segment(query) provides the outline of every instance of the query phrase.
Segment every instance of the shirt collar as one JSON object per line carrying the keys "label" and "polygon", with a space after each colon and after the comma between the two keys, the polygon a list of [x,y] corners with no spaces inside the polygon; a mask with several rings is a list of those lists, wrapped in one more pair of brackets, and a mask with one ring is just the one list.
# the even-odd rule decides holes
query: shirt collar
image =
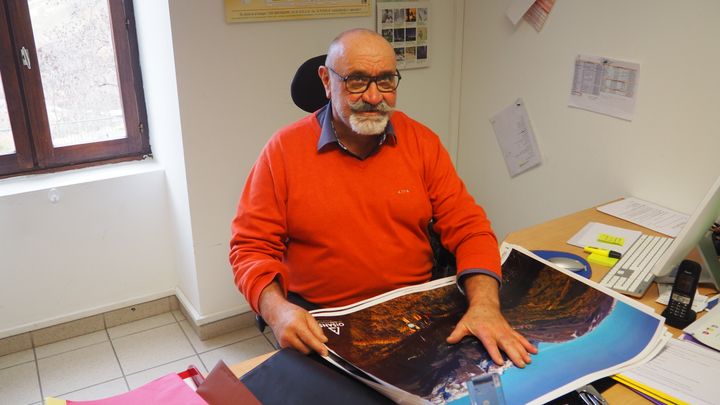
{"label": "shirt collar", "polygon": [[[318,111],[316,118],[321,128],[321,131],[317,146],[317,150],[319,151],[329,144],[333,143],[338,144],[337,138],[334,131],[332,123],[332,108],[330,103],[328,103]],[[397,138],[392,123],[388,121],[383,138],[379,141],[379,145],[381,146],[386,143],[391,144],[397,144]]]}

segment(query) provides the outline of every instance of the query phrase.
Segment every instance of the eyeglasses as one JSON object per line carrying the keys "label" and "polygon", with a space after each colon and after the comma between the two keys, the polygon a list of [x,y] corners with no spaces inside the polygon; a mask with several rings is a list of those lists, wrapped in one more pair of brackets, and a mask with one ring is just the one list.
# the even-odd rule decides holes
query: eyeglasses
{"label": "eyeglasses", "polygon": [[374,82],[379,92],[392,92],[396,90],[399,84],[401,78],[399,70],[392,74],[385,74],[375,77],[354,74],[343,76],[330,67],[326,66],[329,70],[340,78],[345,84],[346,90],[350,93],[355,94],[364,93],[368,88],[370,84]]}

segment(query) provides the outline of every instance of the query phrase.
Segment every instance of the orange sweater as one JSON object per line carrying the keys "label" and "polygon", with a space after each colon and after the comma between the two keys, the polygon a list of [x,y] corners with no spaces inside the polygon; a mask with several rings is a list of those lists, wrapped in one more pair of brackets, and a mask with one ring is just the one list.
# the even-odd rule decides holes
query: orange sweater
{"label": "orange sweater", "polygon": [[482,269],[500,277],[500,262],[497,242],[483,209],[476,204],[457,175],[446,151],[432,131],[398,111],[390,117],[398,141],[386,143],[365,160],[355,158],[335,147],[316,150],[321,129],[316,112],[280,130],[269,141],[249,174],[232,227],[230,258],[236,284],[257,313],[260,292],[277,277],[284,291],[296,292],[309,301],[324,307],[346,305],[397,288],[429,281],[432,264],[432,254],[426,229],[430,218],[434,216],[443,245],[456,255],[458,272],[468,269]]}

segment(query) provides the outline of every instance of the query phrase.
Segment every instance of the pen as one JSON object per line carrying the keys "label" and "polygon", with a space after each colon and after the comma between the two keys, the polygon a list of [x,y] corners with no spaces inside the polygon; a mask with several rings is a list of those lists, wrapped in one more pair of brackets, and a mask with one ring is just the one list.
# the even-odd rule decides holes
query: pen
{"label": "pen", "polygon": [[603,256],[619,259],[622,257],[621,253],[613,250],[604,249],[596,247],[590,246],[586,246],[585,248],[584,246],[584,251],[588,253],[594,253]]}

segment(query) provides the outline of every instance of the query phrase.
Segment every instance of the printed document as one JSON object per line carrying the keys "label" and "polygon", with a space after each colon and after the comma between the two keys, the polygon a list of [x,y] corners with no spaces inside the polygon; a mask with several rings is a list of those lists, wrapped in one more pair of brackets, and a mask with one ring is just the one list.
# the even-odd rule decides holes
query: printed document
{"label": "printed document", "polygon": [[672,237],[677,237],[689,219],[689,215],[675,211],[634,197],[629,197],[597,208],[597,210],[605,213],[645,227]]}
{"label": "printed document", "polygon": [[601,57],[577,55],[575,62],[574,74],[569,102],[570,106],[627,120],[632,120],[636,101],[639,70],[639,64],[608,59]]}
{"label": "printed document", "polygon": [[534,133],[523,101],[519,98],[511,106],[507,107],[495,115],[490,120],[492,125],[511,178],[533,167],[540,165],[541,161],[540,153]]}
{"label": "printed document", "polygon": [[690,335],[701,343],[714,349],[720,351],[720,306],[715,306],[713,309],[696,321],[684,329],[684,332]]}
{"label": "printed document", "polygon": [[717,404],[720,397],[720,386],[717,382],[717,370],[720,370],[720,353],[711,350],[690,342],[675,339],[671,339],[660,354],[645,364],[626,372],[621,373],[621,377],[629,379],[685,402],[696,405],[706,405]]}

